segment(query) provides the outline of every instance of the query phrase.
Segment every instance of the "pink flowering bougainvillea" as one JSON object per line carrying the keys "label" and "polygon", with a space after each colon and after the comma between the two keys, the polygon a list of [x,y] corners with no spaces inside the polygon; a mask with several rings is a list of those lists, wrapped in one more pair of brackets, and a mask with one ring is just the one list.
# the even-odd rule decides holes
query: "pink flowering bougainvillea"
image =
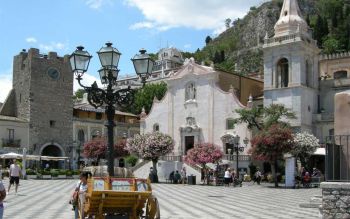
{"label": "pink flowering bougainvillea", "polygon": [[151,160],[153,163],[153,171],[157,172],[156,168],[156,164],[160,156],[163,156],[171,152],[174,148],[174,142],[172,138],[168,135],[164,134],[160,132],[152,132],[154,133],[149,133],[141,135],[136,135],[132,138],[127,139],[126,148],[130,153],[138,154],[142,158],[146,160]]}
{"label": "pink flowering bougainvillea", "polygon": [[[97,163],[101,158],[105,158],[107,147],[107,142],[106,138],[102,137],[97,137],[85,143],[83,147],[83,152],[85,157],[95,159],[97,160]],[[123,141],[120,141],[114,145],[114,157],[122,157],[128,154],[128,152],[126,149],[126,144],[125,140],[121,140]]]}
{"label": "pink flowering bougainvillea", "polygon": [[194,164],[200,165],[204,168],[207,163],[216,163],[221,160],[223,156],[223,152],[221,150],[217,145],[210,143],[200,143],[193,146],[195,147],[187,151],[187,155],[185,157],[185,161],[189,163],[189,164],[196,165]]}

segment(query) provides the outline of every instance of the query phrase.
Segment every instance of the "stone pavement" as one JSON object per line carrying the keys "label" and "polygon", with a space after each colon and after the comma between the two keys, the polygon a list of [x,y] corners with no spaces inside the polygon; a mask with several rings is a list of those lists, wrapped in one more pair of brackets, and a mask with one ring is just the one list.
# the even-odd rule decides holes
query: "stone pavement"
{"label": "stone pavement", "polygon": [[[240,188],[226,187],[177,185],[165,184],[161,184],[153,185],[153,190],[155,195],[159,200],[162,219],[208,219],[257,218],[290,218],[318,218],[318,209],[312,208],[300,208],[299,204],[310,202],[310,198],[316,195],[321,195],[321,190],[316,188],[310,189],[280,189],[270,188],[266,183],[260,186],[247,183]],[[74,214],[68,202],[73,189],[77,181],[75,180],[21,180],[18,194],[14,195],[14,188],[12,188],[4,203],[5,207],[4,219],[67,219],[74,218]],[[3,181],[6,188],[8,184],[8,179]]]}

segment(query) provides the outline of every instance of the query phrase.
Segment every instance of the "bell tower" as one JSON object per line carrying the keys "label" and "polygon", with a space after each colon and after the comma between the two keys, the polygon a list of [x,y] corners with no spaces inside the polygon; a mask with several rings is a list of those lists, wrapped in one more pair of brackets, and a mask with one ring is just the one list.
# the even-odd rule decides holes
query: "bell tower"
{"label": "bell tower", "polygon": [[293,127],[312,131],[312,114],[317,112],[318,78],[318,57],[319,51],[316,41],[312,39],[309,27],[301,15],[297,0],[284,0],[279,19],[274,28],[275,32],[274,36],[270,37],[266,34],[263,47],[264,55],[264,105],[267,106],[271,104],[283,104],[296,113],[297,119],[290,121]]}

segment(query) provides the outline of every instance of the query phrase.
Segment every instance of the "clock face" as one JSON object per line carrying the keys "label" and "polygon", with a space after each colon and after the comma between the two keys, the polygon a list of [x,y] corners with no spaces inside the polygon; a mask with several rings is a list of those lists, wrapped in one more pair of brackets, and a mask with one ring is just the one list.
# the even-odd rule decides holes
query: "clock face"
{"label": "clock face", "polygon": [[48,76],[55,80],[59,79],[60,73],[56,68],[50,68],[47,70],[47,74],[50,75]]}

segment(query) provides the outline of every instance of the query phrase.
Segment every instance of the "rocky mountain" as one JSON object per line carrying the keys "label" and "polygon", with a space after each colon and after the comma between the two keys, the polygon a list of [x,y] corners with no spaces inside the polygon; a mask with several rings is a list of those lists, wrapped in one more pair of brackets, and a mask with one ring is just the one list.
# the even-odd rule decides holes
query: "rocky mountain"
{"label": "rocky mountain", "polygon": [[[262,72],[263,68],[262,51],[262,46],[264,38],[266,34],[270,37],[274,35],[274,26],[279,18],[281,9],[283,4],[283,0],[274,0],[264,3],[257,7],[251,7],[250,10],[244,18],[233,21],[222,34],[213,39],[206,37],[206,46],[193,54],[185,54],[185,56],[193,55],[197,61],[203,62],[208,65],[213,61],[217,69],[244,74],[256,72]],[[301,11],[305,19],[314,30],[314,38],[318,40],[320,48],[325,48],[324,51],[328,53],[336,52],[339,50],[350,50],[350,0],[298,0]]]}

